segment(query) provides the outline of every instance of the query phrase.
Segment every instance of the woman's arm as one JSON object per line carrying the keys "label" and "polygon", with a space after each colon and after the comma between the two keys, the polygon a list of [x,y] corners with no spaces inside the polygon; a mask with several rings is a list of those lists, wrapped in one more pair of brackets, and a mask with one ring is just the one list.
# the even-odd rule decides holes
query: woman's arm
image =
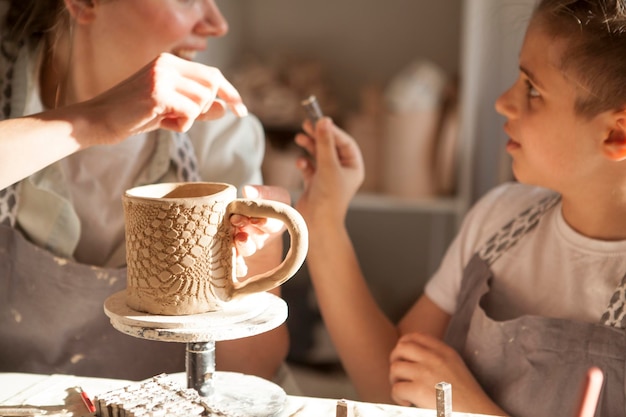
{"label": "woman's arm", "polygon": [[5,188],[54,162],[59,160],[81,149],[81,145],[75,135],[85,135],[88,130],[88,122],[80,115],[72,112],[69,107],[31,116],[0,121],[0,189]]}
{"label": "woman's arm", "polygon": [[197,118],[208,119],[221,117],[224,113],[225,106],[229,106],[239,115],[246,115],[247,111],[237,91],[224,77],[219,70],[197,63],[184,60],[169,54],[162,54],[131,77],[104,93],[91,100],[29,116],[0,122],[0,190],[77,151],[93,145],[117,143],[133,135],[161,128],[186,131]]}

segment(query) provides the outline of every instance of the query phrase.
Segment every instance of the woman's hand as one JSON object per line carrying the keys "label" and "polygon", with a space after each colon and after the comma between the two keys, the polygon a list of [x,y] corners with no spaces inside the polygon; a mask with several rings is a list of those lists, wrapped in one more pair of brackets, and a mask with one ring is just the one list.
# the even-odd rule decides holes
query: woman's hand
{"label": "woman's hand", "polygon": [[19,118],[3,120],[0,124],[0,155],[7,155],[0,159],[0,190],[59,160],[80,150],[94,145],[113,144],[118,143],[131,136],[161,128],[182,131],[188,130],[196,119],[214,119],[222,116],[228,106],[239,116],[247,115],[247,111],[238,92],[225,78],[219,70],[195,62],[187,61],[165,52],[133,75],[105,92],[89,100]]}
{"label": "woman's hand", "polygon": [[[220,370],[235,372],[244,372],[271,380],[276,376],[276,372],[284,361],[288,353],[289,347],[289,335],[286,322],[267,332],[246,338],[218,342],[216,353],[216,361]],[[283,241],[281,237],[285,227],[280,220],[269,218],[252,218],[233,214],[230,218],[231,224],[237,229],[235,238],[238,257],[237,277],[244,280],[248,277],[266,272],[279,265],[283,256]],[[273,200],[289,204],[291,199],[288,191],[280,187],[254,185],[256,186],[244,186],[242,190],[244,197],[252,199],[261,198],[268,200]],[[281,296],[281,286],[268,291],[276,296]]]}
{"label": "woman's hand", "polygon": [[311,158],[299,158],[297,165],[303,175],[304,185],[304,190],[296,206],[307,222],[313,225],[319,222],[330,224],[343,223],[351,200],[364,180],[364,168],[362,156],[359,148],[353,138],[333,124],[331,118],[325,117],[317,122],[314,127],[308,120],[302,125],[306,134],[298,134],[295,139],[297,144],[306,150]]}
{"label": "woman's hand", "polygon": [[[282,235],[285,230],[285,226],[282,221],[271,218],[252,218],[234,213],[230,218],[231,225],[235,228],[235,245],[237,252],[237,276],[242,277],[246,276],[250,267],[253,274],[267,271],[278,265],[282,258]],[[244,197],[253,199],[258,198],[277,201],[290,205],[291,199],[289,192],[283,187],[254,185],[256,186],[246,186],[242,189]],[[260,251],[258,256],[252,257]]]}
{"label": "woman's hand", "polygon": [[455,411],[459,411],[495,415],[506,415],[503,411],[488,397],[474,377],[458,353],[442,341],[432,336],[418,333],[410,333],[401,337],[398,342],[390,357],[390,381],[392,385],[392,399],[399,404],[407,406],[412,405],[424,408],[436,408],[436,398],[435,385],[440,382],[447,382],[451,384],[453,393],[453,404]]}
{"label": "woman's hand", "polygon": [[109,132],[104,132],[104,139],[99,143],[116,142],[133,135],[161,128],[182,131],[188,130],[196,119],[205,120],[219,118],[224,114],[226,107],[230,107],[236,115],[243,116],[247,114],[247,110],[238,92],[218,69],[194,62],[185,60],[164,52],[132,76],[114,87],[82,105],[88,105],[94,113],[94,123],[104,123]]}

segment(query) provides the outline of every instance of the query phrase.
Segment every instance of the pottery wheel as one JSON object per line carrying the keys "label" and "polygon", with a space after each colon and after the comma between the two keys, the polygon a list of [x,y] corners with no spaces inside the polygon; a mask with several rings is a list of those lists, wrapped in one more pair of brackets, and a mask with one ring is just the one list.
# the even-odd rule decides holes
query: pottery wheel
{"label": "pottery wheel", "polygon": [[226,303],[223,309],[219,311],[190,315],[176,316],[154,315],[137,311],[132,309],[126,305],[124,290],[110,296],[104,303],[105,314],[110,318],[113,327],[119,331],[135,337],[151,340],[185,343],[228,340],[232,340],[260,334],[278,327],[286,320],[288,312],[286,302],[273,294],[264,292],[248,295]]}
{"label": "pottery wheel", "polygon": [[[281,387],[260,377],[232,372],[218,372],[213,373],[213,381],[214,387],[212,395],[207,398],[207,403],[217,411],[221,411],[225,415],[233,417],[268,417],[277,415],[282,411],[287,399],[287,395]],[[185,380],[185,374],[173,374],[169,376],[172,381],[184,386]]]}
{"label": "pottery wheel", "polygon": [[187,387],[196,389],[212,407],[229,416],[272,417],[281,411],[286,400],[286,394],[282,388],[270,381],[255,376],[228,372],[219,372],[215,370],[215,341],[236,339],[260,334],[278,327],[286,320],[288,312],[286,302],[273,294],[264,292],[248,295],[226,303],[221,311],[190,315],[176,316],[154,315],[133,310],[126,303],[125,290],[111,295],[104,303],[104,310],[114,328],[119,331],[135,337],[158,341],[175,342],[183,342],[187,344],[186,359],[186,371]]}

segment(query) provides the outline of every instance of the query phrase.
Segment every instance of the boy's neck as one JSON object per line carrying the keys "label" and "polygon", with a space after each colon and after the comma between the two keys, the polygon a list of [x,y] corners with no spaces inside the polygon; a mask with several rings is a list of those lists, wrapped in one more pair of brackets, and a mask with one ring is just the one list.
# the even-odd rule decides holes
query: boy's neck
{"label": "boy's neck", "polygon": [[594,193],[583,196],[579,194],[575,197],[562,196],[562,211],[564,219],[568,225],[581,234],[589,238],[608,241],[615,241],[626,240],[626,193],[610,193]]}

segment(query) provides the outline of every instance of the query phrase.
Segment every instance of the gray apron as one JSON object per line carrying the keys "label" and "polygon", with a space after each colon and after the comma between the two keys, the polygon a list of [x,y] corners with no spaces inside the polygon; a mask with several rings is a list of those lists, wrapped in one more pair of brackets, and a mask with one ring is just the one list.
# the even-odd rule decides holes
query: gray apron
{"label": "gray apron", "polygon": [[103,305],[108,296],[126,288],[125,269],[105,269],[76,263],[66,259],[56,257],[26,240],[19,231],[7,226],[0,225],[0,372],[58,373],[100,377],[140,380],[162,373],[181,372],[185,370],[185,344],[143,340],[124,334],[114,329],[104,312]]}
{"label": "gray apron", "polygon": [[[626,334],[624,330],[597,324],[535,316],[522,316],[511,320],[499,321],[492,319],[483,308],[481,301],[490,289],[490,282],[494,277],[490,267],[491,261],[479,253],[472,258],[465,269],[460,291],[458,307],[451,320],[445,340],[461,354],[467,365],[488,395],[510,415],[518,417],[542,417],[573,416],[587,369],[594,365],[600,367],[604,373],[605,381],[596,416],[624,416],[626,412],[625,390]],[[514,232],[516,241],[532,229],[536,222],[525,229],[520,228]],[[538,221],[542,212],[528,214]]]}
{"label": "gray apron", "polygon": [[[16,223],[19,194],[16,183],[0,191],[0,372],[19,372],[58,373],[139,380],[164,372],[171,373],[185,370],[185,344],[160,342],[134,338],[114,330],[103,310],[103,304],[108,296],[125,288],[125,269],[105,269],[77,263],[56,257],[26,240],[19,231],[12,228]],[[30,45],[40,42],[38,38],[17,44],[4,35],[0,41],[0,119],[22,116],[24,100],[13,100],[27,95],[24,69],[33,50]],[[181,181],[199,180],[193,148],[187,134],[173,134],[173,147],[170,155]]]}

